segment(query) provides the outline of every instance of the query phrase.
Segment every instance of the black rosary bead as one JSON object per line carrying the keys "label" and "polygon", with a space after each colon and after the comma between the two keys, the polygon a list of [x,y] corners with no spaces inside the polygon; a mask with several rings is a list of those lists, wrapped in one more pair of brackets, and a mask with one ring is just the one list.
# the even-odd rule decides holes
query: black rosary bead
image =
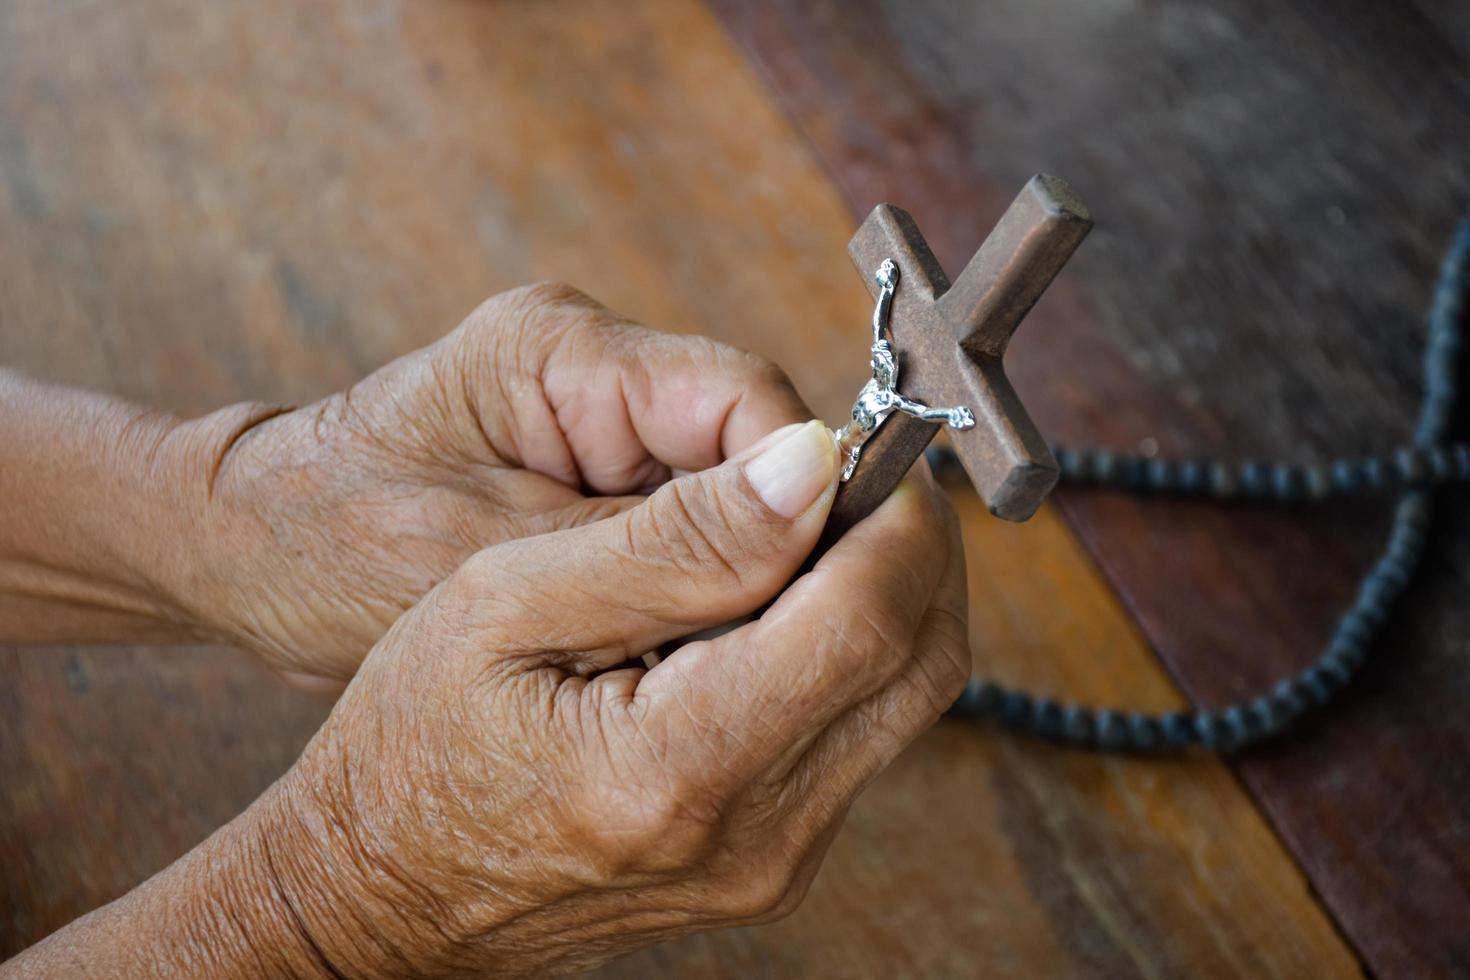
{"label": "black rosary bead", "polygon": [[1430,480],[1437,484],[1449,480],[1453,475],[1453,463],[1449,452],[1445,447],[1435,446],[1424,451],[1423,456]]}
{"label": "black rosary bead", "polygon": [[1031,712],[1030,699],[1026,694],[1017,691],[1005,690],[1002,694],[998,710],[998,717],[1006,725],[1012,727],[1018,727],[1029,718]]}
{"label": "black rosary bead", "polygon": [[1317,501],[1327,498],[1332,493],[1332,481],[1326,467],[1319,465],[1313,465],[1303,469],[1303,480],[1306,497],[1310,500]]}
{"label": "black rosary bead", "polygon": [[1453,461],[1455,477],[1460,480],[1470,479],[1470,444],[1457,444],[1450,453]]}
{"label": "black rosary bead", "polygon": [[1286,464],[1279,464],[1271,468],[1271,485],[1272,493],[1276,499],[1287,502],[1299,500],[1303,496],[1304,483],[1301,473],[1296,467]]}
{"label": "black rosary bead", "polygon": [[983,679],[970,681],[955,703],[949,710],[949,714],[977,718],[987,718],[993,715],[1002,695],[996,685]]}
{"label": "black rosary bead", "polygon": [[1348,684],[1351,679],[1353,672],[1340,657],[1329,655],[1320,661],[1313,669],[1322,675],[1324,680],[1333,690],[1340,689]]}
{"label": "black rosary bead", "polygon": [[1056,447],[1054,453],[1061,477],[1067,479],[1076,479],[1085,476],[1086,458],[1082,452],[1074,448]]}
{"label": "black rosary bead", "polygon": [[1085,744],[1091,742],[1094,729],[1092,713],[1079,705],[1069,705],[1064,709],[1063,730],[1067,739],[1076,744]]}
{"label": "black rosary bead", "polygon": [[1134,748],[1140,751],[1148,751],[1157,747],[1162,737],[1160,721],[1149,714],[1135,712],[1129,715],[1127,721],[1129,733],[1129,738]]}
{"label": "black rosary bead", "polygon": [[1372,636],[1372,631],[1355,613],[1349,613],[1342,618],[1334,632],[1332,644],[1338,646],[1364,648]]}
{"label": "black rosary bead", "polygon": [[1423,539],[1416,534],[1397,536],[1391,542],[1385,557],[1396,567],[1404,571],[1407,583],[1408,571],[1408,566],[1416,562],[1422,551]]}
{"label": "black rosary bead", "polygon": [[1330,648],[1326,659],[1340,663],[1350,674],[1355,674],[1366,661],[1368,649],[1363,645],[1345,645]]}
{"label": "black rosary bead", "polygon": [[1110,709],[1099,709],[1094,714],[1095,737],[1099,746],[1105,749],[1119,749],[1125,744],[1128,734],[1128,728],[1122,716]]}
{"label": "black rosary bead", "polygon": [[1269,696],[1273,707],[1273,713],[1285,720],[1294,718],[1302,713],[1306,709],[1307,704],[1299,691],[1294,678],[1287,678],[1278,683]]}
{"label": "black rosary bead", "polygon": [[1160,741],[1165,748],[1178,749],[1186,747],[1195,741],[1193,725],[1193,714],[1189,712],[1172,712],[1160,717]]}
{"label": "black rosary bead", "polygon": [[1314,707],[1319,707],[1327,702],[1335,691],[1331,679],[1322,674],[1319,665],[1315,665],[1299,675],[1296,684],[1299,693],[1307,705]]}
{"label": "black rosary bead", "polygon": [[1169,460],[1160,458],[1147,461],[1146,466],[1146,477],[1149,487],[1156,492],[1166,493],[1175,492],[1178,486],[1174,465]]}
{"label": "black rosary bead", "polygon": [[1358,599],[1358,614],[1363,621],[1375,630],[1382,625],[1382,621],[1386,616],[1388,606],[1395,594],[1395,589],[1389,578],[1385,573],[1386,563],[1381,561],[1369,574],[1362,585]]}
{"label": "black rosary bead", "polygon": [[1210,712],[1198,712],[1194,717],[1194,728],[1197,740],[1204,747],[1210,749],[1220,749],[1226,747],[1229,741],[1229,731],[1228,727],[1220,716]]}
{"label": "black rosary bead", "polygon": [[1395,597],[1405,589],[1409,580],[1409,572],[1401,562],[1390,557],[1387,561],[1383,562],[1374,574],[1380,577],[1386,584],[1389,598]]}
{"label": "black rosary bead", "polygon": [[1192,495],[1198,494],[1204,491],[1208,484],[1208,472],[1206,466],[1198,460],[1187,460],[1179,463],[1177,477],[1177,487],[1179,492]]}
{"label": "black rosary bead", "polygon": [[1411,486],[1423,481],[1426,475],[1424,462],[1419,452],[1415,449],[1404,448],[1394,454],[1394,464],[1399,478],[1403,486]]}
{"label": "black rosary bead", "polygon": [[1261,695],[1249,702],[1249,710],[1252,716],[1259,721],[1260,735],[1264,736],[1276,732],[1283,723],[1288,719],[1280,717],[1274,703],[1269,695]]}
{"label": "black rosary bead", "polygon": [[1136,491],[1149,489],[1148,480],[1148,461],[1141,457],[1133,456],[1120,457],[1118,481],[1125,489]]}
{"label": "black rosary bead", "polygon": [[1237,494],[1239,487],[1238,479],[1235,471],[1229,466],[1222,462],[1215,462],[1208,465],[1210,492],[1218,499],[1231,499]]}
{"label": "black rosary bead", "polygon": [[1370,492],[1378,493],[1383,491],[1387,484],[1387,469],[1381,459],[1377,457],[1367,457],[1360,462],[1360,470],[1364,483]]}
{"label": "black rosary bead", "polygon": [[1429,495],[1421,493],[1416,493],[1407,496],[1401,500],[1395,510],[1395,521],[1399,526],[1412,527],[1421,531],[1427,531],[1429,522]]}
{"label": "black rosary bead", "polygon": [[1242,463],[1239,469],[1239,483],[1242,494],[1251,498],[1263,498],[1267,496],[1271,486],[1270,479],[1266,467],[1262,464],[1253,460]]}
{"label": "black rosary bead", "polygon": [[1413,550],[1422,549],[1426,541],[1427,523],[1419,520],[1417,512],[1409,517],[1401,520],[1390,536],[1390,548],[1400,548],[1404,550]]}
{"label": "black rosary bead", "polygon": [[1253,733],[1245,709],[1242,705],[1236,704],[1225,709],[1220,715],[1222,725],[1226,733],[1225,742],[1227,747],[1238,747],[1247,743],[1251,740]]}
{"label": "black rosary bead", "polygon": [[1002,693],[998,686],[983,680],[970,686],[976,691],[974,711],[983,715],[990,715],[995,713],[1002,698]]}
{"label": "black rosary bead", "polygon": [[1060,739],[1064,733],[1063,725],[1064,715],[1061,705],[1051,698],[1038,698],[1032,702],[1031,727],[1037,734],[1047,738]]}
{"label": "black rosary bead", "polygon": [[1361,492],[1366,483],[1360,462],[1356,460],[1343,459],[1333,462],[1331,469],[1332,481],[1335,491],[1342,495],[1353,495]]}

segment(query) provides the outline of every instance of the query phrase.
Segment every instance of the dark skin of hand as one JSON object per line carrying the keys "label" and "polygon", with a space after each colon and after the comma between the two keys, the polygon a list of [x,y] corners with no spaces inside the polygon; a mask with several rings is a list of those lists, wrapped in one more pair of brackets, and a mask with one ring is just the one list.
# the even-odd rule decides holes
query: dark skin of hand
{"label": "dark skin of hand", "polygon": [[[346,690],[300,760],[249,809],[160,875],[0,967],[3,976],[479,976],[574,971],[684,932],[773,919],[797,906],[854,796],[957,696],[969,671],[963,562],[950,510],[922,467],[877,511],[793,581],[825,522],[839,476],[835,445],[775,368],[705,339],[658,334],[625,322],[571,289],[544,284],[495,297],[439,343],[389,365],[346,392],[294,411],[246,404],[186,422],[93,396],[1,375],[0,491],[39,518],[0,528],[0,619],[10,640],[223,638],[248,649],[297,682]],[[759,617],[710,641],[680,639],[760,610]],[[652,670],[635,658],[677,646]]]}

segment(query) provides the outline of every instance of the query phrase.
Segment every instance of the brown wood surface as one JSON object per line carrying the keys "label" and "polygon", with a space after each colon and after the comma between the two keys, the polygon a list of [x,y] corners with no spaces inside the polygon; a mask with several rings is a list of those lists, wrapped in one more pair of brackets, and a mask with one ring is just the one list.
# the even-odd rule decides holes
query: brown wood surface
{"label": "brown wood surface", "polygon": [[[1019,179],[1042,168],[1067,176],[1091,205],[1098,228],[1033,314],[1007,361],[1016,386],[1047,436],[1072,444],[1102,443],[1127,451],[1317,459],[1384,449],[1407,440],[1418,395],[1422,318],[1441,251],[1470,195],[1470,84],[1462,16],[1445,4],[1191,2],[1161,5],[1064,0],[979,6],[954,0],[742,3],[716,3],[857,213],[888,200],[912,210],[942,262],[955,262],[970,252]],[[1380,976],[1461,976],[1470,966],[1470,806],[1466,578],[1470,570],[1470,535],[1459,492],[1445,494],[1431,557],[1364,673],[1335,709],[1294,738],[1239,759],[1239,770],[1367,966]],[[1385,509],[1366,506],[1275,512],[1062,492],[1062,506],[1186,693],[1207,708],[1259,691],[1314,657],[1382,536]],[[1078,696],[1070,677],[1050,690]]]}
{"label": "brown wood surface", "polygon": [[[126,6],[2,0],[0,33],[0,359],[34,372],[190,413],[243,397],[300,401],[328,391],[445,331],[487,293],[540,276],[576,282],[623,312],[664,328],[708,332],[780,359],[827,419],[842,419],[863,376],[869,311],[843,251],[854,224],[847,205],[709,11],[695,0],[495,3],[369,0],[139,0]],[[1100,758],[946,722],[919,742],[858,802],[804,908],[776,926],[689,938],[609,966],[608,976],[1350,976],[1358,966],[1286,852],[1229,769],[1215,761]],[[231,816],[287,766],[324,712],[225,651],[3,649],[0,667],[0,956],[25,946],[153,872]],[[1077,542],[1049,507],[1023,528],[1004,524],[962,497],[972,581],[975,643],[984,670],[1089,698],[1167,709],[1181,698]],[[1058,374],[1085,401],[1089,378]]]}

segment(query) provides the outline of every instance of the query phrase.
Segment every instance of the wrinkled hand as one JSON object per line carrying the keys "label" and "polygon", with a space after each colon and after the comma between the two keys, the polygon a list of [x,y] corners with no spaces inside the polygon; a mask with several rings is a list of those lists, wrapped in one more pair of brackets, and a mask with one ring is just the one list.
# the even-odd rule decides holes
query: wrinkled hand
{"label": "wrinkled hand", "polygon": [[[779,917],[800,901],[845,810],[860,789],[959,695],[969,668],[963,563],[949,508],[921,465],[886,503],[783,591],[817,539],[835,491],[837,460],[830,433],[811,423],[782,430],[725,465],[670,481],[646,501],[598,524],[498,544],[476,555],[401,618],[376,646],[302,759],[266,799],[271,894],[283,896],[317,956],[345,975],[463,976],[579,969],[681,932]],[[599,457],[570,451],[535,465],[555,471],[580,458],[605,460],[589,483],[623,490],[662,476],[626,436],[622,454]],[[711,640],[689,642],[649,671],[628,663],[647,650],[757,610],[779,594],[759,618]],[[548,408],[540,430],[581,433],[590,420],[567,413],[557,431]],[[663,459],[695,466],[716,451],[714,444]],[[613,427],[651,432],[646,415]],[[529,445],[492,432],[490,445]],[[544,396],[534,393],[513,404],[541,406]]]}
{"label": "wrinkled hand", "polygon": [[712,467],[779,426],[812,417],[782,374],[765,361],[705,339],[657,333],[629,324],[578,292],[563,286],[538,284],[494,297],[441,342],[394,362],[343,393],[286,413],[260,406],[235,406],[186,426],[192,467],[210,487],[207,525],[198,535],[210,545],[176,598],[206,630],[255,651],[283,673],[345,679],[398,616],[475,552],[495,543],[584,524],[624,510],[678,471]]}

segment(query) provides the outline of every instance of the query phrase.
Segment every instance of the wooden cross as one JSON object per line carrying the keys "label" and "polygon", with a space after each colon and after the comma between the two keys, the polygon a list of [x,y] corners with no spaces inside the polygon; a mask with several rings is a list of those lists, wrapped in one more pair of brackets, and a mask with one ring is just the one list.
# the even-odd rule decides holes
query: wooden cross
{"label": "wooden cross", "polygon": [[[885,203],[876,207],[852,238],[848,251],[875,298],[881,290],[873,275],[885,258],[894,260],[901,270],[889,320],[900,365],[898,391],[928,405],[965,406],[973,412],[977,424],[966,430],[951,430],[951,443],[991,513],[1010,521],[1028,520],[1053,488],[1057,478],[1056,462],[1004,373],[1002,357],[1017,326],[1092,227],[1089,212],[1066,182],[1047,174],[1032,177],[952,286],[908,213]],[[895,411],[866,440],[855,472],[839,489],[819,552],[884,501],[942,426]]]}

